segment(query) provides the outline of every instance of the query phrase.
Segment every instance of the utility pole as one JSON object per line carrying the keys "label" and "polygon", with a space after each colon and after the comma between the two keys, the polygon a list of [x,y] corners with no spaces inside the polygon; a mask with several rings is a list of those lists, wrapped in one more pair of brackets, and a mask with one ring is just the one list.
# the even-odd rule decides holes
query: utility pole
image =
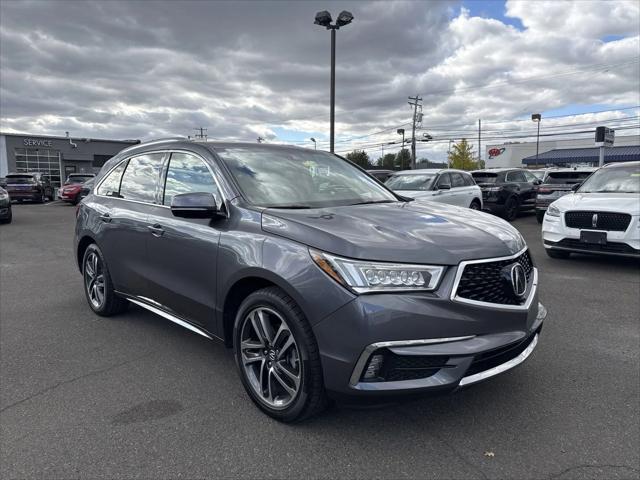
{"label": "utility pole", "polygon": [[481,147],[481,119],[478,119],[478,168],[482,168],[480,164],[481,160],[482,160]]}
{"label": "utility pole", "polygon": [[415,136],[416,124],[418,116],[418,106],[422,107],[421,106],[422,99],[417,93],[415,97],[408,97],[410,101],[409,104],[414,107],[413,122],[412,128],[411,153],[411,169],[416,169],[416,143]]}
{"label": "utility pole", "polygon": [[207,130],[208,129],[202,127],[198,127],[193,129],[197,132],[196,133],[194,136],[194,138],[207,141],[206,140],[207,138],[207,134],[205,133]]}
{"label": "utility pole", "polygon": [[448,151],[447,158],[447,169],[451,168],[450,167],[450,159],[451,149],[451,145],[453,141],[452,139],[449,139]]}

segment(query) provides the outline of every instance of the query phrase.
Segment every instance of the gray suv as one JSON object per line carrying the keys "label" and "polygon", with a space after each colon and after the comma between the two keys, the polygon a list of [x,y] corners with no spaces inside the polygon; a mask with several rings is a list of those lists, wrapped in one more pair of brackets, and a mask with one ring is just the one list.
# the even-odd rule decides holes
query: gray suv
{"label": "gray suv", "polygon": [[523,362],[535,349],[546,311],[538,302],[538,274],[522,236],[505,221],[479,211],[432,203],[418,204],[395,194],[358,167],[337,155],[295,147],[231,143],[197,143],[182,139],[168,139],[129,147],[107,162],[78,211],[74,245],[89,306],[98,315],[109,316],[123,311],[131,302],[207,338],[219,340],[234,351],[239,374],[248,395],[260,409],[280,421],[299,421],[321,411],[331,398],[387,399],[396,394],[452,391],[503,372]]}

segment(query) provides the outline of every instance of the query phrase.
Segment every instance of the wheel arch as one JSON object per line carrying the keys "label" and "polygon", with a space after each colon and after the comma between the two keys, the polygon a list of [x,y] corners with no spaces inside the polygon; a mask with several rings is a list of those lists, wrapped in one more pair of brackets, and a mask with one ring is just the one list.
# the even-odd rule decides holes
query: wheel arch
{"label": "wheel arch", "polygon": [[233,346],[233,331],[236,315],[242,302],[247,296],[256,291],[269,287],[278,287],[294,300],[305,315],[305,310],[302,299],[299,296],[287,281],[271,272],[260,269],[250,269],[239,278],[235,278],[230,284],[230,286],[221,297],[224,300],[220,302],[221,308],[221,329],[219,330],[222,334],[225,345],[230,348]]}
{"label": "wheel arch", "polygon": [[76,250],[76,259],[78,267],[82,274],[82,262],[85,252],[89,245],[94,244],[92,243],[97,243],[94,238],[88,235],[84,235],[79,241]]}

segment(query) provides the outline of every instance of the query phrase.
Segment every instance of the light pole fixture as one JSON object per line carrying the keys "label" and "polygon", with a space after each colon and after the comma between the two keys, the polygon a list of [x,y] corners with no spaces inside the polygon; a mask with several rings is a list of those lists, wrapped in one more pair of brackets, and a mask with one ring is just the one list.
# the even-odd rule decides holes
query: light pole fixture
{"label": "light pole fixture", "polygon": [[403,128],[399,128],[401,129],[397,129],[397,134],[402,135],[402,149],[404,149],[405,141],[405,129]]}
{"label": "light pole fixture", "polygon": [[321,11],[316,14],[314,23],[323,27],[331,31],[331,69],[330,92],[330,153],[334,152],[335,115],[335,56],[336,30],[351,23],[354,17],[349,11],[343,11],[339,14],[335,24],[331,25],[332,19],[331,14],[327,11]]}
{"label": "light pole fixture", "polygon": [[536,166],[538,166],[539,144],[540,127],[541,119],[542,117],[540,113],[536,113],[531,116],[532,121],[537,123],[537,130],[536,151]]}
{"label": "light pole fixture", "polygon": [[317,150],[317,146],[316,139],[312,137],[312,138],[309,139],[314,143],[314,149]]}

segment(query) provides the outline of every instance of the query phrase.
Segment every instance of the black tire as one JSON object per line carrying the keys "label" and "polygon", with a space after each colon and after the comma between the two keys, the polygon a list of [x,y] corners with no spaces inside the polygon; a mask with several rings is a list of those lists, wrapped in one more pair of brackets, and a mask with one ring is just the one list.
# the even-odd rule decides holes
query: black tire
{"label": "black tire", "polygon": [[47,202],[47,197],[44,191],[43,191],[40,196],[38,200],[38,203],[43,204]]}
{"label": "black tire", "polygon": [[[234,350],[236,362],[243,385],[252,401],[265,413],[273,418],[286,423],[298,422],[319,414],[329,405],[324,387],[319,351],[313,332],[303,313],[293,299],[277,287],[269,287],[257,291],[249,295],[242,303],[236,316],[234,327]],[[294,340],[299,356],[299,367],[300,383],[296,393],[285,408],[276,409],[266,404],[264,399],[254,390],[243,363],[243,354],[240,346],[243,327],[246,322],[250,322],[249,316],[252,312],[264,308],[274,311],[284,319]],[[270,377],[267,373],[267,383]],[[262,369],[259,374],[262,378]]]}
{"label": "black tire", "polygon": [[471,203],[469,207],[470,209],[475,210],[481,210],[481,206],[480,202],[476,199],[474,199]]}
{"label": "black tire", "polygon": [[7,218],[5,219],[0,220],[0,223],[6,224],[10,224],[12,221],[12,211],[10,210]]}
{"label": "black tire", "polygon": [[518,215],[519,211],[519,202],[517,197],[513,196],[508,198],[505,204],[503,215],[503,218],[508,221],[512,221],[516,219]]}
{"label": "black tire", "polygon": [[[104,257],[99,247],[95,244],[91,244],[87,248],[84,253],[82,265],[83,283],[86,298],[91,309],[98,315],[107,317],[121,313],[127,309],[129,302],[116,294]],[[96,255],[100,263],[100,271],[103,278],[103,300],[98,304],[92,301],[88,279],[90,275],[87,264],[92,255]]]}
{"label": "black tire", "polygon": [[536,218],[538,223],[542,225],[543,221],[545,213],[546,212],[537,210],[536,213]]}
{"label": "black tire", "polygon": [[545,250],[547,254],[550,258],[559,259],[568,259],[570,256],[570,252],[561,250],[545,249]]}

